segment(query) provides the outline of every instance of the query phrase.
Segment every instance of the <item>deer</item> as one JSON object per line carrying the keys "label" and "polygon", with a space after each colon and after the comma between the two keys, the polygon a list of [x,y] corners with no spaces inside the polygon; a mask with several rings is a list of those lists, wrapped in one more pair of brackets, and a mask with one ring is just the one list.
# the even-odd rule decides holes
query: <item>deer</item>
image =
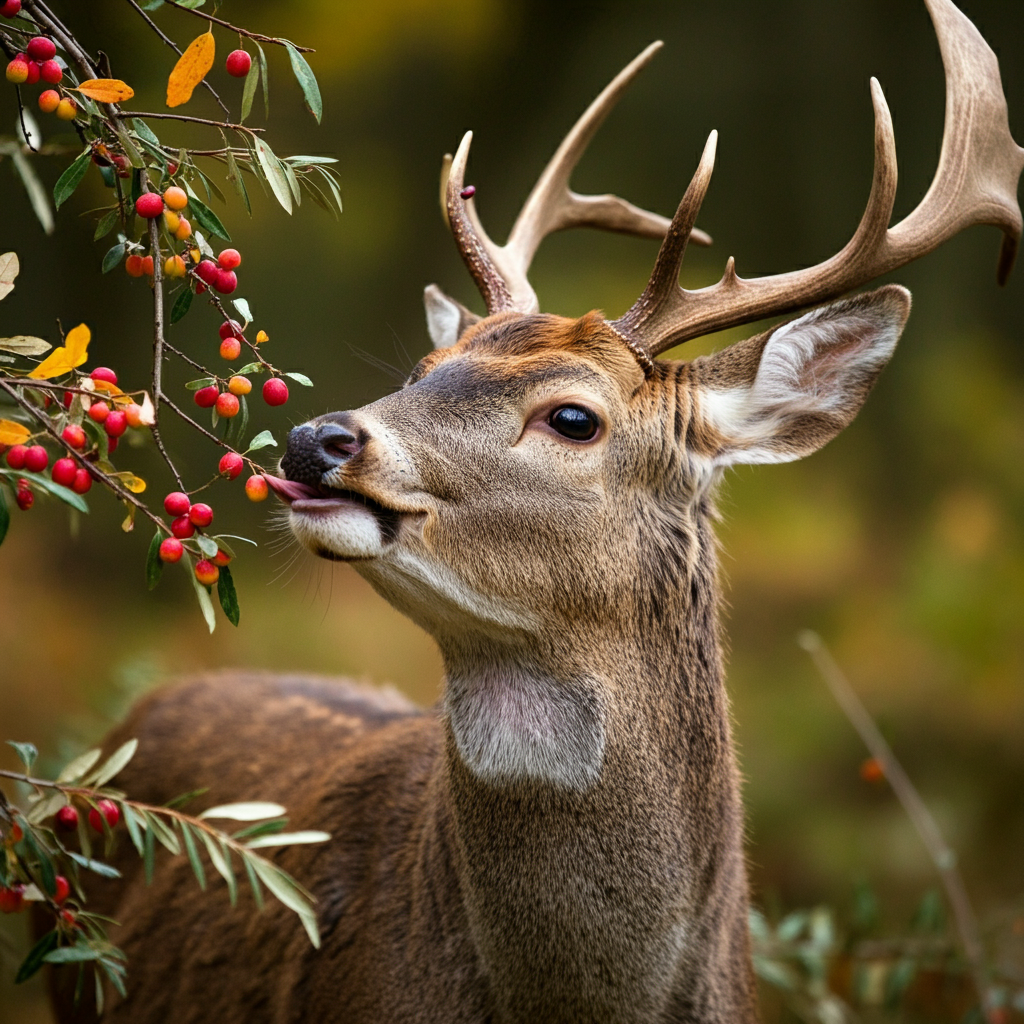
{"label": "deer", "polygon": [[[890,228],[897,178],[893,126],[880,84],[872,78],[875,164],[866,210],[847,246],[820,265],[755,279],[740,278],[730,257],[718,283],[693,291],[678,285],[686,245],[710,242],[695,223],[712,175],[717,137],[713,132],[671,220],[609,195],[579,195],[569,188],[571,172],[620,95],[660,49],[654,42],[620,72],[580,117],[540,176],[503,246],[489,239],[465,181],[471,132],[444,165],[444,209],[455,243],[487,309],[481,316],[432,285],[424,293],[432,344],[401,388],[362,408],[319,416],[292,429],[278,475],[268,476],[298,541],[316,557],[351,564],[382,597],[433,635],[445,665],[443,697],[433,710],[418,709],[396,693],[323,678],[231,673],[190,678],[148,695],[108,739],[109,747],[137,737],[140,751],[117,783],[135,798],[156,804],[204,785],[198,807],[257,797],[286,803],[296,826],[330,831],[330,843],[286,849],[277,860],[314,893],[323,946],[314,950],[285,908],[229,907],[225,885],[199,896],[185,858],[164,856],[148,889],[136,857],[124,854],[121,881],[96,881],[96,908],[122,923],[112,936],[130,957],[129,995],[110,998],[103,1020],[434,1024],[755,1023],[759,1015],[747,922],[749,901],[739,777],[725,686],[715,528],[715,489],[728,466],[792,461],[814,453],[852,422],[893,351],[910,313],[911,295],[896,283],[850,295],[876,278],[923,256],[972,224],[994,225],[1003,232],[997,280],[1008,277],[1023,227],[1016,196],[1024,155],[1011,136],[996,56],[970,21],[948,0],[926,0],[947,75],[944,135],[935,178],[916,210]],[[544,237],[582,225],[662,240],[650,280],[635,304],[614,320],[596,310],[576,319],[542,312],[527,271]],[[799,313],[716,353],[688,361],[657,358],[673,346],[713,331]],[[58,991],[61,1021],[94,1019],[86,1000],[78,1010]]]}

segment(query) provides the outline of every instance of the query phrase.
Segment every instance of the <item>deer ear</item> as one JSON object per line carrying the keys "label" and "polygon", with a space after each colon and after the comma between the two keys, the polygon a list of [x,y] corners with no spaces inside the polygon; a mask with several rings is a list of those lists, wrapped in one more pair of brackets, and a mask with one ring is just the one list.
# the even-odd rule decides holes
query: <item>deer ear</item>
{"label": "deer ear", "polygon": [[446,295],[437,285],[431,284],[424,289],[424,300],[428,330],[435,349],[453,346],[467,328],[482,318],[470,311],[460,303]]}
{"label": "deer ear", "polygon": [[714,465],[784,462],[802,458],[826,444],[853,420],[895,347],[910,312],[910,293],[900,286],[892,285],[814,310],[767,333],[735,345],[709,357],[693,360],[695,398],[692,425],[686,445],[692,456],[708,458]]}

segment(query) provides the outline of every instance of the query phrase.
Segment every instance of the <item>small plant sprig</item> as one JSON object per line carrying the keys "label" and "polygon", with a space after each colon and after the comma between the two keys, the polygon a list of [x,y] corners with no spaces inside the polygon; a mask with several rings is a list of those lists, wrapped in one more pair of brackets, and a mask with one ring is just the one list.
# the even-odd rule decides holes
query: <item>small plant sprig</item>
{"label": "small plant sprig", "polygon": [[[17,970],[16,982],[24,982],[46,964],[78,964],[77,991],[83,988],[86,966],[92,964],[98,1013],[103,1008],[103,977],[124,997],[128,963],[124,953],[110,942],[106,930],[107,919],[88,910],[81,874],[85,871],[116,880],[121,872],[94,853],[94,843],[102,843],[104,858],[112,854],[121,822],[143,862],[147,883],[153,879],[157,843],[174,856],[186,855],[200,888],[206,890],[207,876],[201,850],[226,884],[232,906],[239,895],[235,859],[241,864],[259,910],[263,907],[263,887],[297,915],[315,947],[320,943],[312,895],[289,874],[256,851],[268,848],[327,841],[331,836],[321,831],[284,832],[288,822],[284,807],[272,802],[244,802],[212,807],[195,816],[180,808],[203,791],[185,794],[163,807],[136,801],[108,784],[129,764],[139,745],[133,738],[102,761],[100,749],[90,750],[68,763],[53,781],[31,775],[37,752],[32,744],[9,741],[24,765],[24,772],[0,770],[0,775],[26,786],[31,793],[23,810],[11,804],[0,790],[0,913],[19,913],[36,903],[52,916],[53,926],[39,938]],[[212,819],[250,823],[230,834],[211,824]]]}

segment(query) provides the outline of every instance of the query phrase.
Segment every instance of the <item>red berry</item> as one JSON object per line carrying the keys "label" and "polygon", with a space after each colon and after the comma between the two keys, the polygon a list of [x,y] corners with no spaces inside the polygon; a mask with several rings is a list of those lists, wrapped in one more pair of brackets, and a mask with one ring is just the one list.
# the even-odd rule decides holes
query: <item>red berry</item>
{"label": "red berry", "polygon": [[219,569],[206,559],[198,561],[195,567],[195,577],[203,585],[209,586],[216,582],[219,576]]}
{"label": "red berry", "polygon": [[126,413],[120,410],[112,410],[108,415],[104,422],[104,428],[107,434],[112,438],[118,438],[124,434],[127,429],[128,425]]}
{"label": "red berry", "polygon": [[112,829],[117,825],[120,819],[120,812],[117,806],[111,800],[102,799],[97,802],[97,807],[90,809],[89,814],[89,823],[97,833],[103,831],[103,819],[105,819],[108,826]]}
{"label": "red berry", "polygon": [[45,448],[40,445],[33,445],[27,449],[25,456],[25,468],[32,472],[42,472],[48,464],[49,460],[49,456]]}
{"label": "red berry", "polygon": [[882,764],[876,758],[868,758],[862,762],[859,769],[861,777],[865,782],[875,783],[879,782],[886,777]]}
{"label": "red berry", "polygon": [[244,461],[241,456],[234,452],[228,452],[220,458],[218,470],[220,474],[230,480],[237,478],[244,467]]}
{"label": "red berry", "polygon": [[71,486],[74,492],[80,494],[86,493],[91,489],[93,480],[91,473],[84,468],[79,468],[76,473],[74,481]]}
{"label": "red berry", "polygon": [[64,428],[62,435],[62,439],[71,447],[77,450],[84,448],[87,438],[84,430],[80,425],[71,424]]}
{"label": "red berry", "polygon": [[212,408],[216,403],[219,392],[218,388],[214,385],[210,385],[199,389],[194,392],[194,400],[197,405],[202,408]]}
{"label": "red berry", "polygon": [[288,388],[285,382],[280,378],[270,378],[264,383],[262,391],[263,398],[266,403],[271,406],[279,406],[286,403],[289,396]]}
{"label": "red berry", "polygon": [[214,516],[212,508],[208,505],[204,503],[195,503],[189,508],[188,517],[190,523],[197,527],[208,527],[212,521]]}
{"label": "red berry", "polygon": [[195,528],[189,519],[188,515],[184,514],[174,519],[171,524],[171,530],[174,537],[180,539],[187,539],[193,536],[195,532]]}
{"label": "red berry", "polygon": [[136,278],[141,277],[145,273],[143,257],[137,253],[133,253],[126,258],[125,265],[126,272],[131,276]]}
{"label": "red berry", "polygon": [[241,343],[237,337],[228,337],[222,341],[219,350],[221,357],[228,361],[232,361],[238,358],[241,353]]}
{"label": "red berry", "polygon": [[19,486],[16,492],[16,502],[18,506],[22,511],[26,511],[30,509],[34,503],[34,495],[32,491],[26,487]]}
{"label": "red berry", "polygon": [[177,563],[182,557],[184,548],[180,540],[174,537],[170,537],[163,540],[159,547],[159,558],[166,563]]}
{"label": "red berry", "polygon": [[9,888],[5,887],[0,887],[0,912],[7,914],[20,913],[24,908],[24,886],[19,883]]}
{"label": "red berry", "polygon": [[40,71],[40,75],[43,81],[52,84],[57,84],[62,80],[63,74],[63,69],[56,59],[51,59],[43,62]]}
{"label": "red berry", "polygon": [[110,406],[104,401],[93,401],[89,409],[88,414],[91,419],[98,423],[104,423],[110,413]]}
{"label": "red berry", "polygon": [[219,270],[216,278],[212,283],[215,290],[223,294],[231,294],[237,289],[237,276],[234,271],[226,270]]}
{"label": "red berry", "polygon": [[6,455],[6,460],[10,468],[19,470],[24,468],[26,455],[28,450],[27,446],[20,444],[16,444],[9,449]]}
{"label": "red berry", "polygon": [[237,415],[240,409],[240,401],[238,397],[230,392],[223,392],[218,397],[215,405],[215,409],[218,415],[223,418],[228,419],[232,418]]}
{"label": "red berry", "polygon": [[216,263],[209,259],[203,259],[199,263],[195,270],[195,274],[208,285],[213,285],[220,271]]}
{"label": "red berry", "polygon": [[100,380],[105,381],[116,386],[118,379],[116,373],[112,369],[105,367],[97,367],[91,371],[89,375],[92,380]]}
{"label": "red berry", "polygon": [[51,472],[51,476],[54,482],[63,486],[68,487],[73,483],[78,467],[75,459],[69,457],[65,457],[57,460],[54,464]]}
{"label": "red berry", "polygon": [[264,500],[268,497],[269,489],[264,477],[259,474],[248,477],[245,486],[246,495],[252,502],[260,502]]}
{"label": "red berry", "polygon": [[37,102],[40,110],[45,113],[53,113],[58,108],[60,101],[60,94],[55,90],[49,89],[42,92],[39,96]]}
{"label": "red berry", "polygon": [[135,204],[135,208],[138,215],[147,219],[153,219],[162,215],[164,211],[164,201],[160,194],[152,192],[146,192],[139,196]]}
{"label": "red berry", "polygon": [[222,250],[218,258],[218,262],[221,269],[230,271],[235,269],[241,264],[241,258],[240,253],[235,249],[230,248]]}
{"label": "red berry", "polygon": [[11,18],[15,17],[21,10],[21,0],[6,0],[0,8],[0,16]]}
{"label": "red berry", "polygon": [[148,255],[143,258],[142,265],[144,273],[150,277],[154,277],[154,260],[152,255]]}
{"label": "red berry", "polygon": [[41,62],[49,60],[55,56],[56,52],[56,46],[51,40],[43,36],[37,36],[30,39],[26,47],[28,56],[31,60]]}
{"label": "red berry", "polygon": [[58,810],[55,815],[55,825],[59,831],[72,831],[77,828],[79,817],[77,809],[70,805],[65,805]]}
{"label": "red berry", "polygon": [[191,502],[188,496],[183,492],[170,492],[164,499],[164,507],[166,512],[173,516],[177,516],[186,515],[191,506]]}
{"label": "red berry", "polygon": [[108,433],[108,454],[113,454],[117,449],[119,442],[119,437],[110,435]]}
{"label": "red berry", "polygon": [[69,897],[71,890],[70,885],[67,879],[60,874],[55,877],[55,892],[53,898],[58,905],[62,903]]}
{"label": "red berry", "polygon": [[218,549],[217,554],[211,559],[212,563],[220,568],[229,564],[232,556],[230,555],[222,549]]}
{"label": "red berry", "polygon": [[27,69],[27,74],[26,83],[31,85],[36,83],[40,80],[41,67],[40,63],[35,61],[29,60],[26,65]]}
{"label": "red berry", "polygon": [[28,63],[21,54],[8,63],[5,74],[6,80],[15,84],[20,84],[26,82],[29,74]]}
{"label": "red berry", "polygon": [[243,78],[248,74],[252,62],[251,57],[244,49],[236,49],[228,54],[225,63],[226,71],[232,76],[238,78]]}
{"label": "red berry", "polygon": [[221,324],[219,330],[219,337],[224,340],[232,336],[239,339],[243,337],[243,329],[241,324],[234,320],[228,320]]}

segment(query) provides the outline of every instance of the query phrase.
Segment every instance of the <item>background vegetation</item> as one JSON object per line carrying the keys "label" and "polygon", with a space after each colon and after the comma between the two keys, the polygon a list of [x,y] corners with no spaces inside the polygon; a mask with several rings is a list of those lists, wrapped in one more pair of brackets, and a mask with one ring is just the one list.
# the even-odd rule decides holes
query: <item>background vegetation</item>
{"label": "background vegetation", "polygon": [[[432,280],[477,309],[479,302],[437,212],[439,160],[470,126],[476,133],[469,177],[487,228],[500,238],[562,133],[610,76],[654,37],[668,44],[597,137],[574,180],[581,191],[614,191],[654,210],[673,211],[711,127],[721,132],[716,174],[699,223],[716,238],[712,250],[690,250],[683,281],[692,287],[713,281],[730,253],[744,276],[779,271],[821,260],[840,248],[857,222],[871,179],[869,75],[880,78],[893,114],[902,175],[896,217],[918,202],[934,171],[943,119],[942,66],[924,6],[916,0],[754,0],[545,3],[520,0],[388,0],[376,3],[247,0],[245,25],[319,44],[311,60],[325,97],[322,129],[308,120],[282,54],[272,53],[271,122],[281,151],[338,155],[346,208],[337,224],[306,204],[291,218],[253,191],[254,217],[232,210],[232,235],[246,262],[246,291],[280,361],[310,371],[318,386],[291,398],[293,419],[368,402],[397,385],[428,346],[419,294]],[[998,234],[977,228],[893,277],[914,292],[915,310],[896,356],[854,427],[807,462],[734,473],[722,491],[723,568],[728,580],[729,681],[744,768],[754,895],[771,919],[794,907],[828,904],[845,913],[865,883],[879,896],[882,931],[902,929],[935,877],[925,852],[887,787],[860,779],[862,748],[793,638],[810,625],[828,640],[958,852],[968,888],[1004,964],[1019,971],[1024,960],[1023,688],[1024,522],[1024,265],[1003,291],[993,283]],[[350,569],[297,556],[265,506],[248,506],[237,488],[237,510],[265,552],[236,563],[242,622],[208,636],[183,574],[172,574],[149,596],[142,575],[149,530],[124,538],[113,503],[102,500],[69,531],[66,508],[48,502],[17,518],[0,553],[0,721],[4,737],[35,740],[54,760],[96,737],[140,690],[174,674],[223,665],[336,673],[395,683],[425,705],[438,696],[442,666],[429,638],[388,608]],[[0,251],[18,250],[23,273],[0,309],[0,334],[53,335],[53,318],[91,324],[94,359],[143,380],[150,349],[148,294],[117,273],[97,278],[104,245],[91,241],[95,180],[59,212],[57,233],[44,237],[7,162],[0,166]],[[617,316],[641,291],[654,257],[654,243],[578,232],[546,241],[533,270],[543,309],[575,316],[597,306]],[[174,58],[115,0],[91,5],[83,43],[116,52],[119,72],[137,87],[136,109],[162,109],[163,84]],[[1024,7],[999,0],[963,0],[961,6],[999,53],[1015,136],[1024,140]],[[14,992],[0,976],[0,1021],[47,1021],[39,990]],[[182,44],[197,34],[194,19],[168,11],[160,21]],[[11,89],[0,90],[0,133],[12,130],[16,113]],[[688,346],[704,352],[740,336],[729,332]],[[164,478],[155,458],[138,469],[157,488]],[[211,100],[198,91],[189,112],[215,116]],[[169,331],[204,331],[204,318],[193,315]],[[210,78],[226,92],[240,87],[217,66]],[[47,167],[51,185],[64,163]]]}

